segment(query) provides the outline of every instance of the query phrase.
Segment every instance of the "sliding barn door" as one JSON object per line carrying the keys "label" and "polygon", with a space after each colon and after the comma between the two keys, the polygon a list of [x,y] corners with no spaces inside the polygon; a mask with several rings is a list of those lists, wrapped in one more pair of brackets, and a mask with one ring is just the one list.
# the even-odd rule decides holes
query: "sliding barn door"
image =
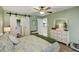
{"label": "sliding barn door", "polygon": [[16,16],[15,15],[11,15],[10,17],[10,21],[11,33],[11,35],[12,33],[15,37],[17,33],[17,27]]}
{"label": "sliding barn door", "polygon": [[22,33],[23,36],[31,34],[30,33],[30,26],[29,17],[25,16],[27,17],[23,17],[22,16],[21,21]]}
{"label": "sliding barn door", "polygon": [[23,15],[21,18],[21,35],[24,36],[25,34],[25,29],[24,31],[25,27],[25,23],[24,25],[25,19],[25,17]]}
{"label": "sliding barn door", "polygon": [[26,16],[25,19],[25,35],[30,35],[30,20],[28,16]]}

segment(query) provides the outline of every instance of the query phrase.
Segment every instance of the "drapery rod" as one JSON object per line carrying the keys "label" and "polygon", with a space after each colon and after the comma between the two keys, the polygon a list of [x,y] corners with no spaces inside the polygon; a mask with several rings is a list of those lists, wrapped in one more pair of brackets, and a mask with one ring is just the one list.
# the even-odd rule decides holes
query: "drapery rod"
{"label": "drapery rod", "polygon": [[27,17],[25,16],[32,17],[30,15],[26,15],[14,13],[8,12],[6,13],[12,15],[10,14],[14,15],[18,16],[17,15],[23,16]]}

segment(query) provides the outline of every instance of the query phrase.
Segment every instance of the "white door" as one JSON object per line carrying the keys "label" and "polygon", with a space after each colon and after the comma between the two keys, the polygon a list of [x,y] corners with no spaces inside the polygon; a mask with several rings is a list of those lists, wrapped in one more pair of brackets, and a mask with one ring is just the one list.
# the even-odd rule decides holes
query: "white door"
{"label": "white door", "polygon": [[37,20],[38,22],[38,32],[39,34],[44,36],[48,36],[47,31],[47,18],[41,18]]}
{"label": "white door", "polygon": [[21,20],[22,31],[22,35],[25,36],[26,35],[30,35],[30,24],[29,17],[25,16],[27,17],[22,17]]}
{"label": "white door", "polygon": [[38,25],[38,33],[41,35],[43,35],[43,30],[42,32],[43,28],[43,19],[39,18],[41,19],[37,19]]}
{"label": "white door", "polygon": [[30,20],[28,16],[26,16],[25,19],[25,35],[30,35]]}
{"label": "white door", "polygon": [[43,18],[43,34],[44,36],[48,36],[47,31],[47,18]]}
{"label": "white door", "polygon": [[12,34],[15,36],[17,35],[17,24],[16,19],[16,15],[11,15],[10,17],[10,21],[11,33]]}

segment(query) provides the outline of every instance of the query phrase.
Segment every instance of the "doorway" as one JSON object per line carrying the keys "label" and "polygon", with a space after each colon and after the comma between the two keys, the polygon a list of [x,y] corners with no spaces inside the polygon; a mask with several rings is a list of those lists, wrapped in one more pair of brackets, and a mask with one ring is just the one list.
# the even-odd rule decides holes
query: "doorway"
{"label": "doorway", "polygon": [[37,18],[38,24],[38,34],[42,35],[47,37],[48,35],[47,29],[48,31],[47,24],[48,26],[47,22],[47,18],[39,18],[38,20]]}
{"label": "doorway", "polygon": [[17,34],[21,34],[21,23],[20,25],[21,21],[20,19],[17,19]]}

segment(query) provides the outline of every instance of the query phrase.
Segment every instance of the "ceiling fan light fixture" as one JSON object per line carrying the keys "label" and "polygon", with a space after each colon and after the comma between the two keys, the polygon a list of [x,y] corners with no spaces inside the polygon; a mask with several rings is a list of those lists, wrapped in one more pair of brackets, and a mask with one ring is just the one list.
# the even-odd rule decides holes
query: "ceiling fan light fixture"
{"label": "ceiling fan light fixture", "polygon": [[44,12],[42,11],[40,11],[40,14],[44,14]]}

